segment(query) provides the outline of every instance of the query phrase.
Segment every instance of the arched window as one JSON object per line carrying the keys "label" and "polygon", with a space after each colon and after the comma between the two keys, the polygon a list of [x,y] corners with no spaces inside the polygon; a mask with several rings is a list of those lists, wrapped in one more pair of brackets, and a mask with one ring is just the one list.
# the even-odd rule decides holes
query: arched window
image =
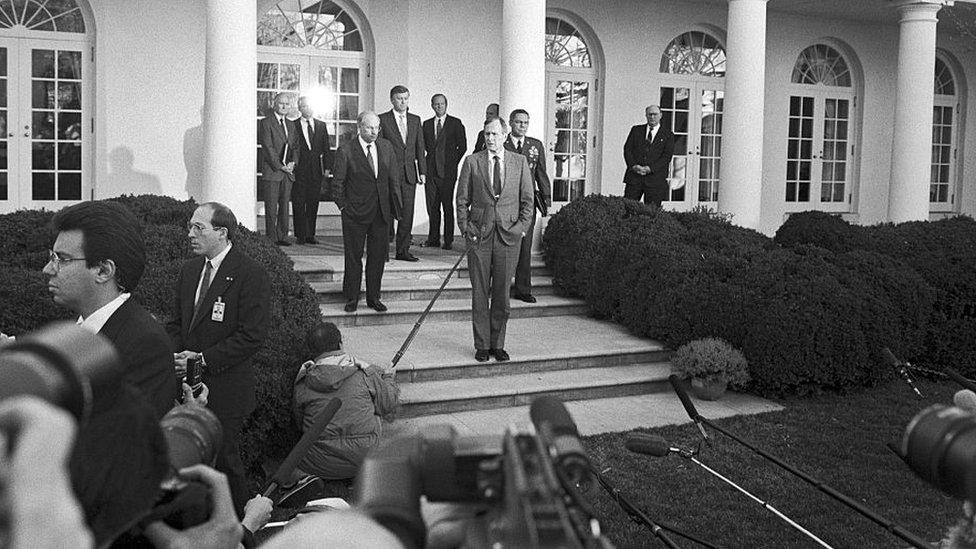
{"label": "arched window", "polygon": [[689,31],[673,39],[665,49],[661,59],[660,73],[698,75],[716,77],[724,77],[726,69],[726,55],[724,49],[715,37],[702,31]]}
{"label": "arched window", "polygon": [[[0,72],[0,207],[0,212],[18,208],[56,208],[82,200],[91,190],[91,56],[85,54],[91,47],[84,11],[76,0],[0,0]],[[23,128],[27,131],[12,132],[12,128]]]}
{"label": "arched window", "polygon": [[722,122],[724,107],[724,79],[726,68],[725,49],[717,37],[704,31],[688,31],[674,38],[666,47],[661,57],[660,72],[673,76],[663,77],[659,103],[662,113],[662,124],[670,128],[675,135],[675,148],[669,175],[670,190],[666,206],[673,209],[688,209],[700,204],[716,203],[718,199],[721,156]]}
{"label": "arched window", "polygon": [[547,89],[547,140],[553,151],[553,201],[558,203],[572,200],[594,191],[595,173],[592,152],[596,151],[592,136],[597,78],[597,74],[590,48],[579,29],[563,18],[550,15],[546,19],[545,27],[546,35],[545,49]]}
{"label": "arched window", "polygon": [[300,48],[310,47],[317,49],[349,51],[363,51],[363,41],[359,29],[347,11],[331,1],[290,0],[281,2],[262,17],[258,24],[257,39],[258,46],[270,46]]}
{"label": "arched window", "polygon": [[848,87],[852,87],[851,74],[845,59],[836,49],[824,44],[818,44],[806,48],[799,56],[792,72],[792,82],[796,84],[803,84]]}
{"label": "arched window", "polygon": [[955,179],[955,158],[958,104],[956,93],[956,84],[951,70],[945,60],[938,56],[935,60],[934,97],[932,131],[932,146],[930,188],[930,211],[953,211]]}
{"label": "arched window", "polygon": [[789,209],[807,209],[814,208],[826,211],[850,211],[853,192],[852,160],[855,131],[853,76],[848,62],[840,51],[827,44],[820,43],[807,47],[799,54],[792,70],[788,120],[788,136],[785,197]]}
{"label": "arched window", "polygon": [[545,50],[546,60],[554,65],[568,67],[579,67],[588,68],[592,66],[588,47],[577,29],[567,22],[561,19],[553,17],[546,17],[546,43]]}

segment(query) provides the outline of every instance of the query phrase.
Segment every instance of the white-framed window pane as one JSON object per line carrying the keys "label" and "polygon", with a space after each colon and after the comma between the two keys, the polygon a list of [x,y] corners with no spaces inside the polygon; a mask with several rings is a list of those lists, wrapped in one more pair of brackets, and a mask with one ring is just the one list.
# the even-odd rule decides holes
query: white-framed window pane
{"label": "white-framed window pane", "polygon": [[554,17],[547,17],[545,24],[545,53],[546,61],[557,66],[591,68],[592,64],[588,47],[579,31],[572,25],[564,20]]}
{"label": "white-framed window pane", "polygon": [[660,72],[665,73],[724,77],[726,69],[726,56],[724,48],[714,36],[700,31],[691,31],[682,34],[672,40],[665,49],[660,65]]}
{"label": "white-framed window pane", "polygon": [[791,79],[793,83],[802,84],[821,85],[843,87],[852,87],[851,73],[847,63],[842,54],[834,48],[824,44],[817,44],[808,47],[801,52],[794,66]]}
{"label": "white-framed window pane", "polygon": [[257,23],[257,45],[265,46],[301,48],[310,47],[322,50],[363,51],[363,40],[359,29],[349,13],[334,2],[309,0],[283,0],[265,13]]}

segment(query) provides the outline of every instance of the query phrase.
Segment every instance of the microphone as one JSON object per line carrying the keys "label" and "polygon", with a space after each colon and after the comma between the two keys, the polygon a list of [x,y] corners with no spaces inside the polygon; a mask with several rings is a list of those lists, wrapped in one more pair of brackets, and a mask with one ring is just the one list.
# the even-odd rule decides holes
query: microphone
{"label": "microphone", "polygon": [[701,417],[681,383],[680,378],[675,374],[671,374],[668,379],[681,402],[689,417],[696,425],[705,441],[710,445],[711,440],[703,425]]}
{"label": "microphone", "polygon": [[680,453],[680,449],[671,447],[663,437],[646,433],[632,432],[627,435],[625,443],[625,448],[630,451],[635,453],[647,455],[654,457],[665,457],[673,453]]}
{"label": "microphone", "polygon": [[550,453],[555,455],[555,464],[565,472],[572,483],[584,488],[588,486],[590,478],[590,467],[589,460],[580,440],[578,428],[562,402],[553,397],[544,396],[536,399],[532,402],[530,409],[530,418],[537,431],[542,435],[543,439],[550,447]]}
{"label": "microphone", "polygon": [[976,393],[968,389],[964,389],[955,393],[953,399],[954,405],[969,412],[976,412]]}
{"label": "microphone", "polygon": [[308,450],[332,419],[342,405],[341,399],[333,398],[319,413],[311,427],[307,430],[276,471],[263,492],[264,497],[269,497],[277,488],[290,482],[290,477],[301,460],[306,454]]}
{"label": "microphone", "polygon": [[899,375],[904,379],[919,397],[923,397],[923,395],[915,384],[909,373],[907,368],[910,364],[901,361],[891,352],[889,348],[885,347],[881,352],[884,360],[898,371]]}

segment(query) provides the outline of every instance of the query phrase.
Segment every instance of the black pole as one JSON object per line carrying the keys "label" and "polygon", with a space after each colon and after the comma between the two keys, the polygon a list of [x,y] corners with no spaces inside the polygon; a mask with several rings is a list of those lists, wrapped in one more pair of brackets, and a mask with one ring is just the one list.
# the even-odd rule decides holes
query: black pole
{"label": "black pole", "polygon": [[598,481],[601,486],[634,521],[643,524],[667,546],[672,549],[681,549],[669,538],[668,538],[664,531],[667,530],[711,549],[720,549],[712,544],[694,537],[662,524],[658,524],[653,521],[642,511],[626,498],[614,487],[610,483],[595,467],[591,467],[591,471]]}
{"label": "black pole", "polygon": [[698,415],[698,420],[742,445],[810,484],[822,492],[834,498],[887,530],[904,541],[919,549],[931,549],[932,545],[886,518],[880,515],[846,495],[839,492],[823,482],[802,471],[791,466],[784,461],[739,437],[708,419]]}
{"label": "black pole", "polygon": [[466,249],[459,254],[457,261],[445,277],[439,288],[418,319],[404,342],[396,353],[390,365],[395,368],[398,363],[415,337],[426,317],[448,283],[451,277],[458,268],[462,259],[465,257]]}

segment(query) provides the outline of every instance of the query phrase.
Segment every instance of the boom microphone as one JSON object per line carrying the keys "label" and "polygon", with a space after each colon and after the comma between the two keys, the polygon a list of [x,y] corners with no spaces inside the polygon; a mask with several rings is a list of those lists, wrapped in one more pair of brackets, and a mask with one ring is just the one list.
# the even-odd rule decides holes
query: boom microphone
{"label": "boom microphone", "polygon": [[914,382],[914,381],[908,371],[909,363],[901,361],[891,352],[889,348],[885,347],[881,352],[884,359],[888,364],[895,368],[901,377],[903,378],[919,397],[923,397],[923,395]]}
{"label": "boom microphone", "polygon": [[663,437],[646,433],[630,432],[627,436],[625,444],[626,449],[632,452],[657,457],[665,457],[674,452],[680,451],[676,448],[670,447],[668,443]]}
{"label": "boom microphone", "polygon": [[279,486],[287,484],[291,481],[291,476],[295,469],[310,447],[329,423],[342,405],[341,399],[333,398],[317,416],[312,426],[307,430],[276,471],[263,492],[264,497],[269,497]]}
{"label": "boom microphone", "polygon": [[711,445],[711,440],[702,423],[701,417],[681,383],[681,379],[675,374],[669,375],[669,381],[685,409],[689,417],[696,425],[707,444]]}
{"label": "boom microphone", "polygon": [[531,420],[537,431],[549,445],[555,456],[555,462],[567,475],[573,484],[583,487],[588,485],[590,478],[590,466],[588,458],[580,440],[578,428],[562,402],[553,397],[544,396],[536,399],[531,403],[530,412]]}

